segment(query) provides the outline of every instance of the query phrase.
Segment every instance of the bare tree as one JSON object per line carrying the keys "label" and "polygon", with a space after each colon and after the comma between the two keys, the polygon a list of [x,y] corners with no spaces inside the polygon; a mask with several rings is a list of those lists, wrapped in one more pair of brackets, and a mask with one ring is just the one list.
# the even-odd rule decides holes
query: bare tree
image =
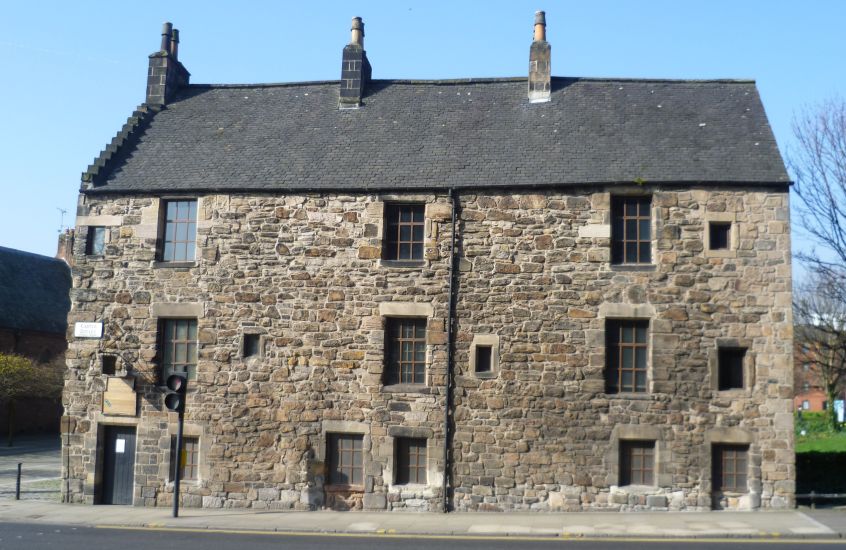
{"label": "bare tree", "polygon": [[816,246],[810,250],[800,252],[798,256],[812,271],[836,276],[842,281],[846,272],[846,103],[841,99],[834,99],[808,110],[794,120],[793,130],[798,146],[789,154],[788,163],[796,179],[795,191],[799,201],[797,209],[801,226]]}
{"label": "bare tree", "polygon": [[827,412],[829,424],[835,430],[839,428],[834,408],[835,400],[841,395],[846,383],[846,299],[841,281],[835,280],[816,274],[794,294],[795,335],[796,344],[801,347],[804,362],[811,364],[813,371],[826,394],[828,403]]}
{"label": "bare tree", "polygon": [[837,427],[833,404],[836,397],[846,381],[846,102],[838,98],[825,102],[804,112],[794,120],[793,129],[797,144],[788,157],[788,163],[796,180],[795,192],[799,200],[796,209],[801,227],[812,242],[812,246],[798,252],[797,257],[807,268],[808,280],[797,286],[794,296],[795,336],[797,344],[808,350],[808,356],[828,397],[830,425]]}

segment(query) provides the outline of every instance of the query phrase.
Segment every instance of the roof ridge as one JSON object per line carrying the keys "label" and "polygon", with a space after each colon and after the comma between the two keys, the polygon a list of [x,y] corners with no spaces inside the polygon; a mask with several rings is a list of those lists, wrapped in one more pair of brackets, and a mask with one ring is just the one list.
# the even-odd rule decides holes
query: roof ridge
{"label": "roof ridge", "polygon": [[61,259],[50,256],[35,253],[18,249],[0,246],[0,253],[6,253],[13,254],[21,256],[28,256],[33,257],[40,260],[48,260],[54,262],[58,262],[64,264],[66,263]]}
{"label": "roof ridge", "polygon": [[[552,76],[552,80],[578,82],[603,82],[662,83],[719,84],[756,84],[754,79],[716,78],[712,79],[698,79],[682,78],[678,79],[666,78],[602,77],[578,77]],[[470,77],[466,78],[428,79],[371,79],[370,83],[396,84],[403,85],[450,85],[519,82],[526,82],[528,77]],[[315,80],[313,81],[304,81],[265,83],[212,83],[190,84],[185,88],[189,89],[223,89],[268,88],[305,86],[328,85],[338,85],[340,80]]]}

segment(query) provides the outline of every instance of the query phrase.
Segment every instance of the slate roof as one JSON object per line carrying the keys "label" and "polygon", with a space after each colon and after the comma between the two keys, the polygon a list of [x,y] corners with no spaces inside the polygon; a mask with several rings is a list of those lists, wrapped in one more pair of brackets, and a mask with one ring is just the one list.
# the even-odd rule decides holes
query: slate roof
{"label": "slate roof", "polygon": [[68,265],[61,260],[8,248],[0,247],[0,328],[37,331],[64,334],[67,327],[67,317],[70,307],[71,274]]}
{"label": "slate roof", "polygon": [[404,190],[443,188],[476,188],[645,182],[725,184],[785,184],[790,182],[754,82],[721,80],[697,81],[553,78],[551,102],[532,104],[527,101],[526,78],[443,81],[372,80],[360,109],[338,110],[338,81],[271,85],[192,85],[183,89],[165,109],[142,120],[143,126],[125,141],[123,154],[114,156],[94,180],[96,186],[88,191],[149,192],[212,190],[313,191]]}

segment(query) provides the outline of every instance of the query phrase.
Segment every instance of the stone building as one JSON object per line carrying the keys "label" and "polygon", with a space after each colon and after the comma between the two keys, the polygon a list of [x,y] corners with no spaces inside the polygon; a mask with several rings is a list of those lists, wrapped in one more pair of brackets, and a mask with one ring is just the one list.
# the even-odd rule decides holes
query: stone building
{"label": "stone building", "polygon": [[[71,322],[103,323],[102,338],[74,339],[67,355],[65,499],[74,502],[129,502],[150,507],[172,502],[176,416],[163,406],[162,380],[175,371],[189,374],[182,498],[188,506],[284,509],[459,510],[591,510],[781,508],[793,506],[792,338],[788,179],[754,82],[731,80],[687,81],[551,77],[543,12],[537,13],[528,78],[417,81],[372,79],[361,19],[353,19],[352,40],[343,50],[341,81],[265,85],[192,85],[177,53],[178,33],[166,24],[160,51],[151,55],[146,100],[83,176],[77,220]],[[85,254],[86,234],[104,240],[99,254]]]}

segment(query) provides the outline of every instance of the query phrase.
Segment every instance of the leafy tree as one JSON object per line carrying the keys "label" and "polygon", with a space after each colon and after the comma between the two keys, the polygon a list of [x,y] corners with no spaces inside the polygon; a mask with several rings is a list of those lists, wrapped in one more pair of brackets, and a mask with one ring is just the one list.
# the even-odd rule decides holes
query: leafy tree
{"label": "leafy tree", "polygon": [[8,423],[7,442],[8,446],[12,446],[14,436],[16,403],[25,398],[45,398],[56,399],[61,395],[63,370],[60,364],[53,363],[34,365],[29,359],[16,355],[0,354],[0,402],[6,406]]}

